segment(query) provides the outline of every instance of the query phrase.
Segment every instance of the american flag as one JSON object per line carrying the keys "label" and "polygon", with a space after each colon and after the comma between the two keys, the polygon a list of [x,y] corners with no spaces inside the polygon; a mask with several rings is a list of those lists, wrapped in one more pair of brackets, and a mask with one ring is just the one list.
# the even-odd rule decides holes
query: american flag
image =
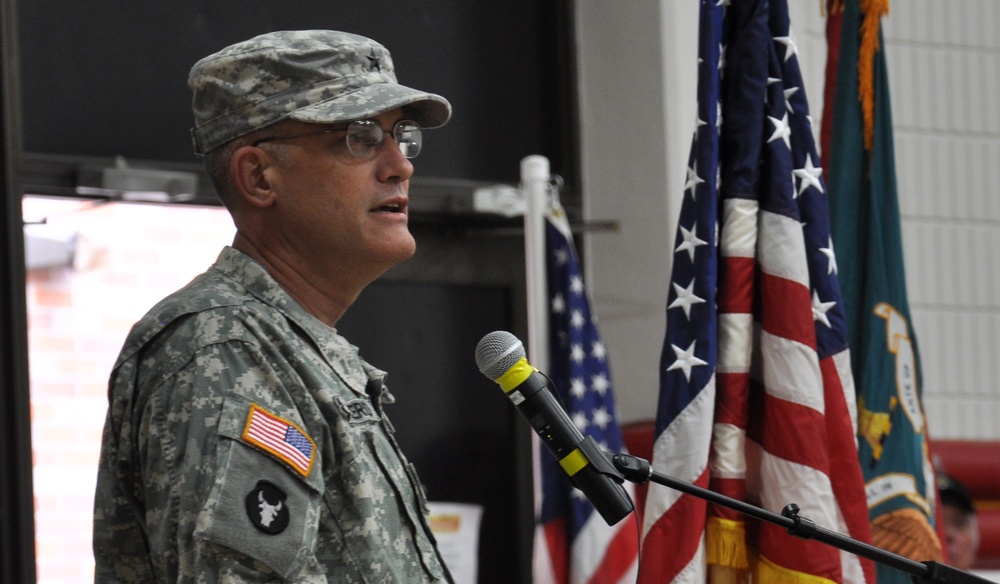
{"label": "american flag", "polygon": [[[557,202],[550,211],[546,223],[546,254],[548,290],[550,297],[550,377],[568,414],[584,436],[592,437],[606,451],[623,452],[623,442],[614,404],[606,350],[600,339],[584,288],[569,226]],[[638,528],[634,514],[610,527],[580,491],[572,487],[560,466],[547,452],[539,456],[542,499],[536,538],[535,584],[551,583],[560,584],[595,584],[634,583],[637,568]]]}
{"label": "american flag", "polygon": [[[870,539],[861,471],[856,459],[854,391],[823,180],[798,64],[797,49],[784,0],[735,2],[702,0],[700,12],[697,125],[691,151],[673,259],[653,456],[655,470],[777,512],[788,503],[798,503],[803,517],[866,542]],[[685,494],[652,485],[645,504],[640,582],[705,582],[711,572],[713,583],[753,571],[754,582],[788,582],[811,575],[837,582],[875,582],[871,563],[818,542],[791,537],[783,528],[758,523]]]}
{"label": "american flag", "polygon": [[245,440],[264,449],[290,465],[302,475],[307,476],[311,469],[315,447],[311,439],[302,432],[293,424],[254,405],[251,408],[243,435]]}

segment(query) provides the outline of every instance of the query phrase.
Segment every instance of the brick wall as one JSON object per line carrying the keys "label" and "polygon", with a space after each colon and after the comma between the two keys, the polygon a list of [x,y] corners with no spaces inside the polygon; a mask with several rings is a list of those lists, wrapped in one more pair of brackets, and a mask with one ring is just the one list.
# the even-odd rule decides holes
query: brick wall
{"label": "brick wall", "polygon": [[130,326],[155,302],[191,279],[212,263],[222,247],[232,240],[234,229],[227,213],[220,208],[97,203],[26,196],[23,207],[26,222],[46,220],[45,229],[62,235],[76,233],[77,249],[73,265],[28,271],[27,288],[38,583],[45,584],[73,584],[93,581],[93,559],[90,545],[92,508],[101,433],[107,405],[107,377]]}

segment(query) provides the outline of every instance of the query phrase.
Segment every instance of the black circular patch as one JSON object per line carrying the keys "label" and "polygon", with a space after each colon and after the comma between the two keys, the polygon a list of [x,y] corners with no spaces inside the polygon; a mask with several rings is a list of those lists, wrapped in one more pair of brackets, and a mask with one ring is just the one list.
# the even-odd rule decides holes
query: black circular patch
{"label": "black circular patch", "polygon": [[286,501],[287,495],[279,488],[269,481],[259,480],[255,488],[248,493],[245,499],[245,505],[248,517],[253,525],[258,529],[269,534],[280,534],[288,525],[290,515]]}

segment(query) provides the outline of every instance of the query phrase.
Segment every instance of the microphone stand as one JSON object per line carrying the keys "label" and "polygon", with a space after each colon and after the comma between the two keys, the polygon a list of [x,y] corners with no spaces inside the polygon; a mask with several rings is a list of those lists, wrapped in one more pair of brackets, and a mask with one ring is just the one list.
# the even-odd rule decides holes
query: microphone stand
{"label": "microphone stand", "polygon": [[[960,569],[937,562],[918,562],[818,526],[812,521],[799,515],[799,506],[793,502],[786,505],[780,515],[677,479],[653,470],[649,462],[641,458],[624,454],[601,453],[607,462],[610,457],[610,464],[594,463],[602,472],[609,473],[619,481],[626,480],[638,484],[652,482],[683,492],[741,513],[785,528],[790,535],[805,539],[814,539],[836,548],[910,574],[914,584],[990,584],[990,581]],[[593,445],[587,445],[588,456],[594,461]]]}

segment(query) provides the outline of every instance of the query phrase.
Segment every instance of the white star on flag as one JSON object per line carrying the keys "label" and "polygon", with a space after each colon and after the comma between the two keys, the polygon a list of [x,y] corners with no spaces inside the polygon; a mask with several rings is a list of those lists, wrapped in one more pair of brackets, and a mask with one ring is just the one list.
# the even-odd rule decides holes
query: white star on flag
{"label": "white star on flag", "polygon": [[824,191],[820,178],[823,172],[821,167],[815,167],[811,155],[807,155],[805,162],[804,167],[793,171],[794,176],[800,179],[800,185],[797,195],[800,196],[810,187],[814,187],[822,194]]}
{"label": "white star on flag", "polygon": [[693,278],[689,285],[685,288],[676,283],[672,283],[678,297],[667,308],[672,308],[681,307],[684,311],[686,317],[690,320],[690,311],[693,304],[702,303],[706,301],[693,293],[694,283]]}
{"label": "white star on flag", "polygon": [[568,253],[566,249],[561,249],[554,252],[557,265],[565,265],[568,260]]}
{"label": "white star on flag", "polygon": [[797,54],[797,46],[794,37],[790,28],[789,27],[788,36],[774,37],[774,41],[783,44],[786,48],[784,59],[786,63],[793,55]]}
{"label": "white star on flag", "polygon": [[684,186],[684,192],[691,191],[692,198],[695,198],[695,192],[697,185],[706,182],[697,174],[697,164],[695,163],[693,167],[688,167],[687,172],[687,180]]}
{"label": "white star on flag", "polygon": [[697,225],[693,225],[691,230],[687,230],[682,226],[678,229],[681,231],[683,242],[675,249],[675,253],[683,251],[687,251],[692,262],[694,261],[695,249],[700,246],[707,245],[707,242],[698,238],[696,234]]}
{"label": "white star on flag", "polygon": [[566,308],[566,303],[564,298],[561,293],[556,293],[551,302],[551,309],[553,313],[560,314],[565,314]]}
{"label": "white star on flag", "polygon": [[594,391],[598,393],[603,395],[610,387],[610,383],[607,377],[602,373],[592,376],[591,381],[591,385]]}
{"label": "white star on flag", "polygon": [[606,428],[611,419],[607,412],[604,408],[599,408],[594,411],[592,423],[603,430]]}
{"label": "white star on flag", "polygon": [[768,143],[780,138],[790,150],[791,146],[790,141],[791,133],[791,129],[789,125],[788,115],[786,112],[781,120],[771,116],[767,116],[774,126],[775,126],[774,131],[768,140]]}
{"label": "white star on flag", "polygon": [[819,248],[819,251],[827,257],[829,262],[827,274],[837,274],[837,264],[833,246],[832,235],[829,239],[828,247],[824,248]]}
{"label": "white star on flag", "polygon": [[591,352],[591,356],[598,360],[602,361],[606,358],[607,352],[605,347],[602,342],[598,341],[593,343]]}
{"label": "white star on flag", "polygon": [[791,114],[793,111],[791,103],[791,96],[801,89],[798,87],[791,87],[784,90],[783,94],[784,93],[786,109]]}
{"label": "white star on flag", "polygon": [[672,348],[677,358],[674,363],[670,365],[666,370],[669,371],[680,368],[689,382],[691,371],[694,366],[704,366],[708,363],[694,356],[695,349],[697,341],[692,341],[691,345],[686,349],[682,349],[672,344]]}
{"label": "white star on flag", "polygon": [[836,302],[832,301],[828,302],[821,302],[817,291],[814,290],[812,296],[812,311],[814,320],[822,323],[829,328],[833,328],[826,314],[832,307],[836,305]]}

